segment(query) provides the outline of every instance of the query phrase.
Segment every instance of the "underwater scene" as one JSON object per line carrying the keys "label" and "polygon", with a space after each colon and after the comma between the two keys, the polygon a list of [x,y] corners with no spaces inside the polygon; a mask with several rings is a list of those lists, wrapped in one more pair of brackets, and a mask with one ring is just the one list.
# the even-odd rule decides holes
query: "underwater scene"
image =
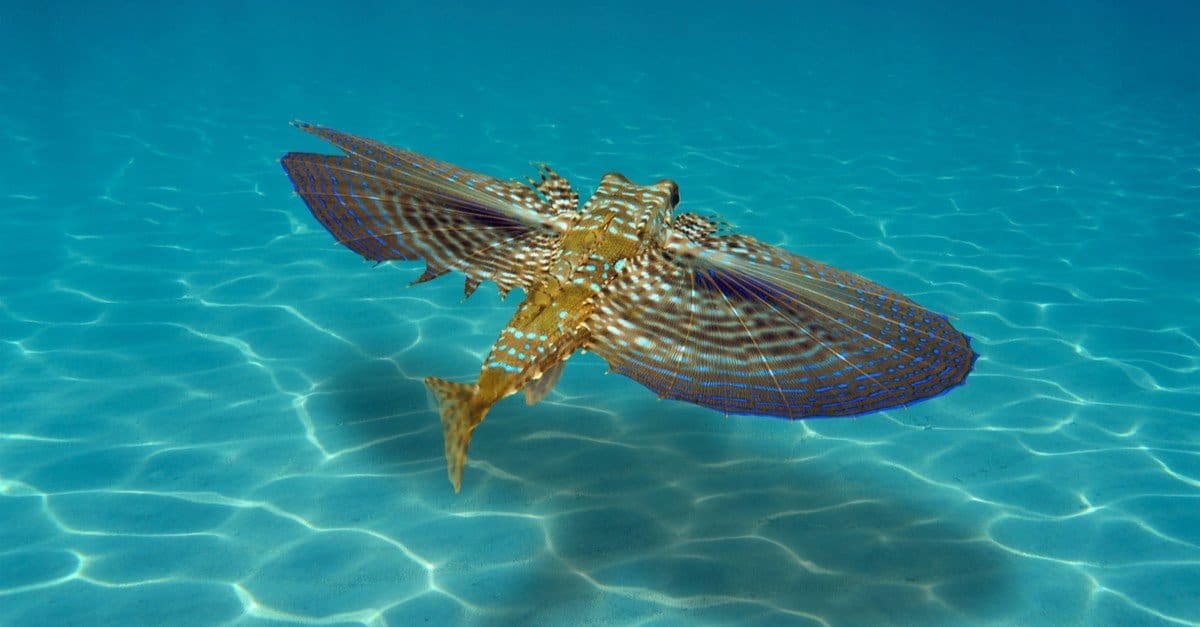
{"label": "underwater scene", "polygon": [[1200,243],[1200,8],[1186,2],[840,3],[601,2],[577,3],[63,2],[0,4],[0,494],[0,625],[1200,625]]}

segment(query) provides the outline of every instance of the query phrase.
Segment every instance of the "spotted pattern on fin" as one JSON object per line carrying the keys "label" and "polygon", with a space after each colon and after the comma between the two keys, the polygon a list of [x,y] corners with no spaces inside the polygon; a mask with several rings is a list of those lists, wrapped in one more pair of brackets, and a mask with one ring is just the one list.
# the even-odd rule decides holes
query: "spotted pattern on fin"
{"label": "spotted pattern on fin", "polygon": [[609,362],[614,371],[630,376],[664,397],[684,400],[730,413],[793,417],[853,415],[911,403],[931,397],[963,381],[976,358],[966,337],[953,328],[945,317],[931,312],[903,296],[863,278],[787,252],[743,235],[714,236],[703,220],[683,214],[685,228],[674,231],[665,246],[632,262],[633,270],[608,285],[589,324],[592,348]]}
{"label": "spotted pattern on fin", "polygon": [[[471,281],[495,281],[503,294],[515,287],[529,287],[540,282],[548,268],[559,234],[552,219],[567,210],[560,199],[556,208],[538,196],[538,191],[521,183],[495,179],[370,140],[298,122],[298,127],[330,141],[347,153],[343,157],[291,152],[282,158],[283,167],[315,217],[340,242],[371,261],[424,259],[428,268],[413,284],[427,281],[453,270],[466,273]],[[474,285],[467,283],[466,293],[469,297]],[[552,188],[562,195],[560,184]]]}
{"label": "spotted pattern on fin", "polygon": [[568,212],[573,212],[577,210],[579,205],[579,196],[572,188],[568,181],[556,173],[548,166],[544,164],[539,164],[540,181],[529,179],[529,183],[535,187],[544,197],[555,213]]}

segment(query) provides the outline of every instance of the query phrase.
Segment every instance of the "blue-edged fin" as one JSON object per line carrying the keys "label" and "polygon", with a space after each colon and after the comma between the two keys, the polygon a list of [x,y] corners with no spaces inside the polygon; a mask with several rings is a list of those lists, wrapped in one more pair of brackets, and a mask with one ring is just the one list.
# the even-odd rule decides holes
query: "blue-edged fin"
{"label": "blue-edged fin", "polygon": [[940,394],[966,380],[976,357],[967,338],[946,319],[899,294],[864,278],[788,252],[744,235],[722,235],[718,224],[691,214],[680,214],[662,250],[630,261],[627,270],[605,289],[609,297],[599,303],[588,325],[593,331],[588,345],[619,373],[631,377],[666,398],[680,399],[728,413],[766,415],[793,418],[854,415],[911,404]]}
{"label": "blue-edged fin", "polygon": [[529,383],[524,390],[527,405],[534,405],[544,398],[554,389],[561,377],[566,361],[561,361],[554,365],[539,378]]}
{"label": "blue-edged fin", "polygon": [[456,493],[460,491],[463,471],[469,445],[473,430],[483,421],[489,407],[477,402],[478,385],[455,383],[428,376],[424,381],[437,399],[444,432],[445,454],[448,465],[448,475]]}
{"label": "blue-edged fin", "polygon": [[569,184],[545,167],[539,188],[514,181],[499,180],[367,139],[326,128],[297,122],[295,126],[327,140],[345,152],[345,157],[293,152],[284,155],[280,162],[313,215],[337,240],[366,259],[377,262],[392,260],[425,260],[427,269],[413,284],[431,280],[451,271],[462,271],[468,278],[467,296],[479,282],[494,281],[503,294],[516,287],[528,288],[539,283],[547,272],[560,235],[558,214],[575,211]]}

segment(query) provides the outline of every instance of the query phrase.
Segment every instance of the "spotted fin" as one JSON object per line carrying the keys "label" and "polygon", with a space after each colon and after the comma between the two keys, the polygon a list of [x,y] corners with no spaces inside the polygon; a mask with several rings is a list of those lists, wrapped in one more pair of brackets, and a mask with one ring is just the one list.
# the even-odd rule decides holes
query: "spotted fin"
{"label": "spotted fin", "polygon": [[483,420],[490,407],[475,403],[478,385],[455,383],[432,377],[424,380],[437,399],[444,432],[445,455],[448,467],[448,475],[456,493],[460,491],[467,452],[473,431]]}
{"label": "spotted fin", "polygon": [[560,361],[548,370],[539,378],[529,383],[524,390],[527,405],[534,405],[547,396],[554,388],[561,378],[566,362]]}
{"label": "spotted fin", "polygon": [[590,348],[607,360],[613,370],[631,377],[664,397],[683,400],[730,413],[767,415],[794,418],[853,415],[916,402],[941,393],[964,381],[975,359],[967,337],[952,327],[949,321],[897,293],[857,276],[773,247],[743,235],[720,234],[717,225],[684,213],[662,249],[632,260],[623,275],[607,287],[591,322]]}
{"label": "spotted fin", "polygon": [[555,172],[548,166],[544,164],[539,164],[540,181],[529,179],[529,183],[537,188],[556,212],[574,211],[578,209],[579,203],[578,193],[573,190],[569,182]]}
{"label": "spotted fin", "polygon": [[[468,296],[472,282],[495,281],[503,294],[515,287],[531,288],[544,278],[559,237],[553,217],[566,208],[557,195],[539,196],[539,190],[518,182],[499,180],[353,135],[297,122],[299,128],[328,140],[346,153],[346,157],[290,152],[281,161],[296,190],[322,225],[340,242],[371,261],[424,259],[427,269],[414,283],[428,281],[454,269],[468,276]],[[553,193],[561,195],[562,184],[554,182]]]}

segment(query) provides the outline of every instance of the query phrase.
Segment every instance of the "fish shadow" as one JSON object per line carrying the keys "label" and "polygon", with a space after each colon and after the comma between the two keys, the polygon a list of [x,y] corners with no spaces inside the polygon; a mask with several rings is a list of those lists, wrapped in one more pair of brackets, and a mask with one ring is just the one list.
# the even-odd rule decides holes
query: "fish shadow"
{"label": "fish shadow", "polygon": [[318,411],[327,423],[318,425],[324,440],[335,440],[339,447],[356,449],[352,460],[360,466],[366,465],[377,471],[393,470],[399,475],[405,474],[412,464],[432,463],[434,459],[440,460],[442,452],[442,437],[440,425],[424,384],[406,375],[393,361],[386,359],[360,359],[350,361],[322,385],[325,401],[330,405]]}
{"label": "fish shadow", "polygon": [[[987,522],[946,501],[945,491],[930,489],[900,469],[882,473],[866,448],[846,447],[824,454],[819,443],[798,443],[796,423],[749,417],[730,418],[680,403],[658,403],[639,395],[604,393],[590,384],[567,384],[568,392],[594,387],[593,395],[555,396],[532,408],[513,398],[500,403],[475,435],[462,495],[454,495],[445,480],[441,428],[423,383],[408,377],[390,360],[359,360],[329,380],[329,396],[359,465],[397,473],[396,489],[449,510],[507,511],[538,518],[547,538],[546,550],[502,566],[465,552],[440,584],[487,613],[490,624],[572,624],[639,621],[652,614],[703,623],[754,624],[939,624],[1000,620],[1015,604],[1015,558],[980,531]],[[856,460],[845,460],[839,453],[866,451]]]}
{"label": "fish shadow", "polygon": [[[901,470],[880,472],[881,465],[849,462],[808,450],[821,444],[779,445],[780,440],[794,441],[797,424],[749,417],[731,418],[732,424],[707,411],[651,402],[623,404],[623,429],[609,439],[544,438],[499,434],[506,442],[488,449],[489,463],[517,469],[544,494],[552,494],[544,521],[553,556],[530,563],[506,602],[512,624],[604,622],[625,611],[637,616],[667,612],[694,622],[741,624],[814,624],[814,616],[831,624],[939,624],[994,620],[1007,616],[1014,604],[1014,557],[980,531],[987,522],[948,505],[946,492],[929,488]],[[569,430],[570,417],[543,417],[552,429]]]}

